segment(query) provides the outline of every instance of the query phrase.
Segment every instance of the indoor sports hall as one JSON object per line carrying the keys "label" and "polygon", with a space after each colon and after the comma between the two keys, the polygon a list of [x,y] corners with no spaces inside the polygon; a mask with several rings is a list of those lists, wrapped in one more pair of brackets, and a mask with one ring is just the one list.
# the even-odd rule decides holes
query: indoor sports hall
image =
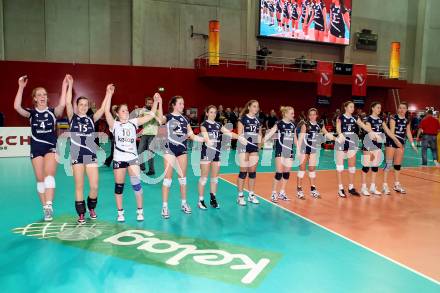
{"label": "indoor sports hall", "polygon": [[429,0],[95,0],[0,0],[0,198],[3,203],[0,236],[0,285],[4,292],[263,292],[440,292],[440,117],[440,38],[440,1]]}

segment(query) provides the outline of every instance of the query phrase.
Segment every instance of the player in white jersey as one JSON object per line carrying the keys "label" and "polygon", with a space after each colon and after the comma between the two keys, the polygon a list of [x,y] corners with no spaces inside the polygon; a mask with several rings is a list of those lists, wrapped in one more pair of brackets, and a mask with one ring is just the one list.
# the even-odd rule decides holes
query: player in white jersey
{"label": "player in white jersey", "polygon": [[27,75],[20,77],[18,81],[19,87],[14,102],[14,109],[22,116],[29,119],[32,134],[31,137],[31,150],[30,155],[37,183],[37,191],[43,206],[44,220],[50,222],[53,218],[53,212],[52,203],[54,198],[55,184],[55,176],[57,164],[55,153],[56,153],[57,134],[56,127],[56,117],[61,117],[64,111],[66,94],[68,84],[66,75],[62,84],[62,91],[59,103],[55,108],[48,107],[48,100],[47,91],[42,87],[37,87],[32,90],[33,108],[22,108],[22,96],[28,81]]}
{"label": "player in white jersey", "polygon": [[125,222],[122,196],[125,182],[125,176],[128,169],[131,184],[136,196],[137,208],[137,221],[144,221],[143,208],[143,193],[140,178],[140,171],[138,155],[136,145],[136,133],[138,126],[144,124],[154,118],[157,106],[159,94],[155,93],[152,111],[148,112],[150,115],[144,116],[139,118],[129,119],[129,112],[126,104],[118,105],[115,109],[117,120],[114,119],[110,110],[111,106],[111,101],[115,88],[113,84],[107,85],[107,92],[108,98],[105,109],[105,114],[108,125],[114,136],[114,147],[113,165],[115,181],[115,197],[118,211],[117,222]]}

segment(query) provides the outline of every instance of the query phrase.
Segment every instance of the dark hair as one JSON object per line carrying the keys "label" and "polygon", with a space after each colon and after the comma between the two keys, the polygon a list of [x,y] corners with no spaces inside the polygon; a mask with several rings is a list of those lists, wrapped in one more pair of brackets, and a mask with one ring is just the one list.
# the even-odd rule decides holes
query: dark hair
{"label": "dark hair", "polygon": [[433,111],[434,110],[430,109],[428,110],[427,110],[426,114],[428,114],[433,115]]}
{"label": "dark hair", "polygon": [[181,96],[173,96],[169,102],[169,112],[173,112],[174,111],[174,107],[176,104],[178,99],[182,99],[183,101],[183,97]]}
{"label": "dark hair", "polygon": [[345,4],[345,0],[340,0],[341,11],[344,12],[346,9]]}
{"label": "dark hair", "polygon": [[210,105],[205,108],[205,113],[208,113],[210,109],[212,109],[213,108],[217,110],[217,107],[214,105]]}
{"label": "dark hair", "polygon": [[76,105],[78,106],[79,105],[79,101],[82,100],[87,100],[87,101],[89,105],[89,99],[88,98],[84,96],[81,96],[77,98],[76,101]]}
{"label": "dark hair", "polygon": [[372,113],[372,109],[378,105],[381,105],[381,103],[376,101],[374,102],[372,102],[370,106],[369,114],[371,115]]}
{"label": "dark hair", "polygon": [[128,108],[127,104],[123,103],[125,104],[122,104],[116,105],[114,112],[115,110],[115,113],[118,113],[122,106],[126,106]]}
{"label": "dark hair", "polygon": [[249,108],[248,110],[249,106],[250,106],[254,103],[258,103],[258,101],[253,99],[251,100],[249,100],[245,105],[240,114],[240,118],[241,117],[249,113]]}

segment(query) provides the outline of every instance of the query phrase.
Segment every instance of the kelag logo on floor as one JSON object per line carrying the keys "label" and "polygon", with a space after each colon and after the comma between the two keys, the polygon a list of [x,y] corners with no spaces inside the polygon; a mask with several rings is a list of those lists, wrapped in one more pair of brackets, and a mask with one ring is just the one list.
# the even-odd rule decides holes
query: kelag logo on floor
{"label": "kelag logo on floor", "polygon": [[282,256],[276,253],[223,243],[194,238],[182,237],[157,231],[143,230],[118,224],[113,224],[100,221],[79,225],[72,223],[72,218],[59,218],[50,223],[41,222],[29,224],[25,227],[15,228],[12,232],[20,234],[79,248],[145,264],[158,266],[196,276],[201,276],[233,284],[257,287]]}

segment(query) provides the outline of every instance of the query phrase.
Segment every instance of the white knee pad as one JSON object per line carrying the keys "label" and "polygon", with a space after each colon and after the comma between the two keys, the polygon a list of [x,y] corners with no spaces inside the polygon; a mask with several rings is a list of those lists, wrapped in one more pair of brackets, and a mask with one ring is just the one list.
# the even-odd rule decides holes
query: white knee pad
{"label": "white knee pad", "polygon": [[313,179],[316,178],[316,172],[314,171],[309,171],[309,177]]}
{"label": "white knee pad", "polygon": [[297,177],[302,179],[304,177],[305,173],[305,171],[298,171],[297,176]]}
{"label": "white knee pad", "polygon": [[211,183],[218,184],[218,177],[212,177],[211,179]]}
{"label": "white knee pad", "polygon": [[163,182],[163,186],[168,187],[170,187],[172,182],[172,179],[164,178]]}
{"label": "white knee pad", "polygon": [[344,169],[344,165],[336,165],[336,169],[338,172],[342,172]]}
{"label": "white knee pad", "polygon": [[349,167],[348,169],[349,173],[353,174],[356,173],[356,167]]}
{"label": "white knee pad", "polygon": [[199,182],[202,186],[205,186],[207,182],[207,177],[200,177]]}
{"label": "white knee pad", "polygon": [[44,182],[37,182],[37,189],[38,193],[44,193],[45,191],[45,186]]}
{"label": "white knee pad", "polygon": [[55,179],[54,177],[49,175],[44,178],[44,185],[46,189],[51,188],[51,189],[55,188]]}
{"label": "white knee pad", "polygon": [[183,178],[178,178],[179,184],[182,185],[186,185],[187,183],[187,178],[185,177],[181,177]]}

